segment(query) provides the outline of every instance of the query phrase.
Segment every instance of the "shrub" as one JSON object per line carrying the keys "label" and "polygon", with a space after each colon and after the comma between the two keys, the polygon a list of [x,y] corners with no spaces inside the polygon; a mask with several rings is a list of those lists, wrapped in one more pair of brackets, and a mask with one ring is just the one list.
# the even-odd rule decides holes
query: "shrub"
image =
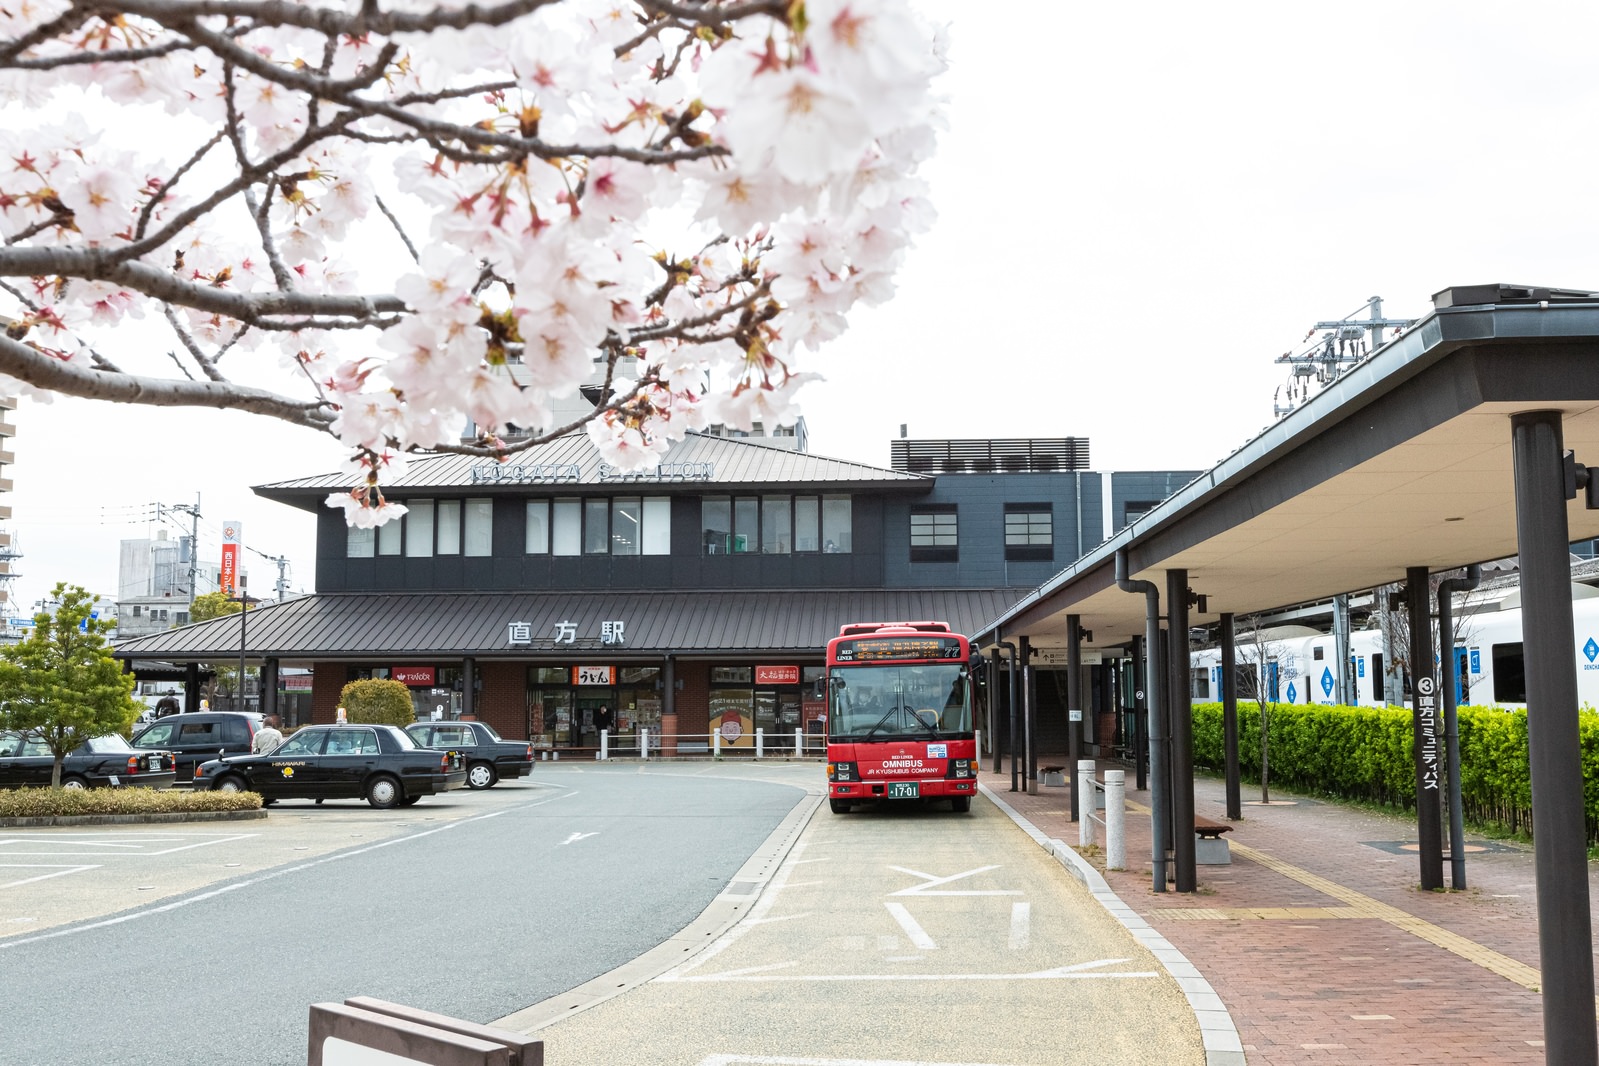
{"label": "shrub", "polygon": [[147,813],[174,813],[252,810],[260,808],[260,797],[254,793],[191,792],[172,789],[126,788],[69,789],[26,788],[0,791],[0,818]]}
{"label": "shrub", "polygon": [[[1271,715],[1270,780],[1287,788],[1409,809],[1416,806],[1412,711],[1402,707],[1353,707],[1274,704]],[[1521,833],[1531,832],[1531,793],[1526,710],[1487,706],[1461,706],[1457,713],[1463,815],[1475,824]],[[1599,713],[1587,707],[1579,715],[1579,737],[1585,792],[1585,812],[1589,844],[1599,843]],[[1220,773],[1225,763],[1221,704],[1205,703],[1193,707],[1193,752],[1195,765]],[[1260,713],[1255,703],[1238,703],[1239,757],[1242,776],[1258,782],[1260,762]]]}
{"label": "shrub", "polygon": [[347,721],[354,723],[390,724],[401,727],[417,721],[409,689],[404,683],[389,679],[363,679],[347,683],[341,692],[341,705],[345,708]]}

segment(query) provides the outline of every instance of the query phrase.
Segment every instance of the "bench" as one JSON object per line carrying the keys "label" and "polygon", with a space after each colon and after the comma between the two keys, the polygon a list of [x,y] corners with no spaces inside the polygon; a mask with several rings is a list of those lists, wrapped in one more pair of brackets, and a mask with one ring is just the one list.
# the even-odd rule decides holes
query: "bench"
{"label": "bench", "polygon": [[1064,775],[1066,769],[1063,765],[1039,766],[1040,784],[1045,786],[1060,787],[1065,786],[1066,782]]}
{"label": "bench", "polygon": [[1223,834],[1230,832],[1235,828],[1231,823],[1218,822],[1195,815],[1194,828],[1196,836],[1195,847],[1195,865],[1230,865],[1230,850]]}

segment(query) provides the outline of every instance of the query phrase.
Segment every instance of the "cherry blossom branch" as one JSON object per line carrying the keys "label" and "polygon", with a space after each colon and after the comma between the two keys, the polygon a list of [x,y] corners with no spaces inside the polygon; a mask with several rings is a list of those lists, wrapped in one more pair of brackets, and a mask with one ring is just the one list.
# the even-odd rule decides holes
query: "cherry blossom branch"
{"label": "cherry blossom branch", "polygon": [[165,407],[198,407],[240,411],[271,417],[297,425],[324,431],[333,418],[325,403],[309,403],[247,386],[214,382],[178,381],[125,374],[109,374],[87,369],[0,335],[0,372],[34,387],[80,398]]}

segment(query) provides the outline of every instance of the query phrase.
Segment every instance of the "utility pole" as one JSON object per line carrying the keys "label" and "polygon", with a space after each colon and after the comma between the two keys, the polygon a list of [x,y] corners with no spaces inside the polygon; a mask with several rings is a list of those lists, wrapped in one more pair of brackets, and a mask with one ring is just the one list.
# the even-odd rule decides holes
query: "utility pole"
{"label": "utility pole", "polygon": [[[1317,322],[1305,336],[1307,342],[1319,330],[1327,330],[1318,342],[1297,355],[1287,352],[1275,359],[1276,363],[1292,366],[1288,383],[1274,397],[1274,416],[1280,418],[1306,402],[1315,391],[1312,386],[1324,387],[1382,346],[1384,329],[1405,330],[1413,320],[1389,319],[1382,316],[1382,298],[1374,295],[1360,308],[1339,320]],[[1362,311],[1368,311],[1367,319],[1354,318]]]}
{"label": "utility pole", "polygon": [[201,515],[199,494],[197,492],[195,505],[172,505],[156,504],[156,517],[159,522],[167,512],[188,515],[191,520],[189,577],[188,582],[189,602],[191,609],[196,596],[199,568],[198,555],[198,525]]}
{"label": "utility pole", "polygon": [[278,569],[278,576],[275,586],[275,595],[276,601],[281,603],[285,600],[287,591],[287,580],[286,576],[289,560],[282,556],[272,556],[252,547],[249,550],[276,565]]}

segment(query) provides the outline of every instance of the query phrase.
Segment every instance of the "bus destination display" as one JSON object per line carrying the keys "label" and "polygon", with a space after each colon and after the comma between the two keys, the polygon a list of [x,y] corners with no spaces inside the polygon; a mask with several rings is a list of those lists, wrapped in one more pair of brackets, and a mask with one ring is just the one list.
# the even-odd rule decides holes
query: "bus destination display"
{"label": "bus destination display", "polygon": [[897,636],[889,637],[863,638],[838,642],[835,646],[835,658],[837,662],[919,659],[961,659],[961,641],[957,638],[942,636]]}

